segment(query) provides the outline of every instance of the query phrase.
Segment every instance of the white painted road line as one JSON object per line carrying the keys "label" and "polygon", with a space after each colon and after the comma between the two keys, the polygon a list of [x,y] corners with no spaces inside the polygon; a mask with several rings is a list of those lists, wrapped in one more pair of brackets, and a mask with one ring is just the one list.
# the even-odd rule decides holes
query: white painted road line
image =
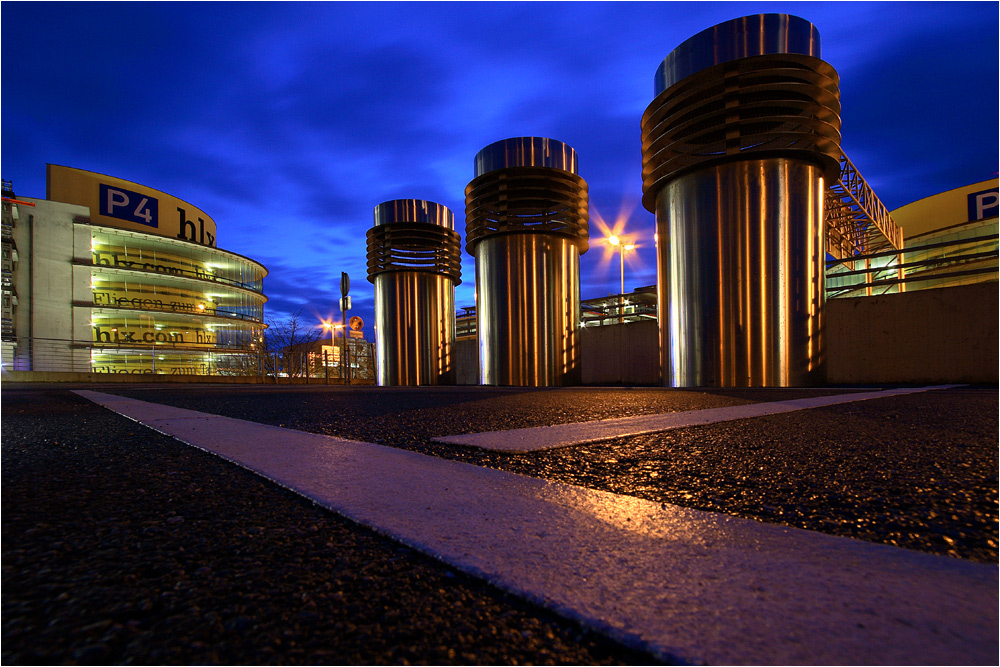
{"label": "white painted road line", "polygon": [[155,429],[244,466],[340,514],[498,586],[665,658],[712,664],[995,664],[998,653],[998,580],[996,567],[657,503],[422,455],[404,450],[284,429],[88,391],[76,393]]}
{"label": "white painted road line", "polygon": [[782,413],[851,402],[950,388],[962,385],[942,385],[847,394],[696,410],[683,412],[636,416],[587,422],[580,422],[519,429],[438,437],[432,439],[443,443],[470,446],[493,451],[510,452],[532,452],[675,429]]}

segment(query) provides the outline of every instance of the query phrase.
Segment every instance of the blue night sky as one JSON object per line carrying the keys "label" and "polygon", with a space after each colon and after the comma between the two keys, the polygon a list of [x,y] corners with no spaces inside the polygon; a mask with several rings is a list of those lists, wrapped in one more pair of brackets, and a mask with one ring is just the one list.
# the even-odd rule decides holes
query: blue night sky
{"label": "blue night sky", "polygon": [[[373,290],[365,278],[365,237],[375,204],[394,198],[426,198],[451,207],[464,244],[464,188],[473,176],[473,157],[484,145],[512,136],[545,136],[566,142],[578,151],[580,172],[591,188],[591,250],[582,257],[582,298],[618,293],[618,260],[606,252],[601,225],[618,226],[641,247],[626,259],[626,289],[655,284],[654,216],[641,208],[640,117],[652,98],[654,71],[666,55],[686,38],[717,23],[751,13],[792,13],[815,23],[822,36],[823,57],[841,74],[843,148],[889,208],[998,175],[998,3],[681,2],[645,3],[3,3],[2,174],[22,197],[45,197],[45,163],[67,165],[139,182],[190,201],[216,219],[219,247],[254,258],[269,268],[267,318],[281,319],[300,309],[306,321],[334,315],[340,272],[350,272],[355,308],[371,329]],[[463,282],[456,292],[457,305],[473,305],[474,261],[463,251]]]}

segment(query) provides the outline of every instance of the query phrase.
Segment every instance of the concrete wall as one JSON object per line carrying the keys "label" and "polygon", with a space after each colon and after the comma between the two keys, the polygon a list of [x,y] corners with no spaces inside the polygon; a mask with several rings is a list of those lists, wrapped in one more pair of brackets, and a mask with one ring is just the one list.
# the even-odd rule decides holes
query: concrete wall
{"label": "concrete wall", "polygon": [[[92,270],[89,265],[73,265],[73,280],[72,299],[73,303],[88,304],[86,307],[76,305],[72,309],[72,337],[74,341],[89,342],[93,340],[92,311],[89,305],[93,303]],[[92,260],[91,233],[89,226],[74,225],[74,260],[89,264]],[[89,373],[92,369],[90,348],[73,348],[72,367],[66,370]]]}
{"label": "concrete wall", "polygon": [[[34,339],[31,369],[41,371],[63,371],[72,358],[72,348],[69,342],[73,336],[73,322],[71,305],[73,282],[72,250],[73,246],[73,222],[69,217],[44,216],[36,214],[33,219],[33,241],[31,291],[31,329]],[[40,206],[36,213],[43,213]]]}
{"label": "concrete wall", "polygon": [[[70,367],[76,370],[89,369],[89,356],[74,350],[69,341],[74,339],[74,314],[72,304],[74,289],[80,289],[75,283],[89,285],[89,276],[77,276],[72,264],[75,246],[73,218],[88,215],[89,211],[84,207],[35,199],[28,199],[36,203],[35,207],[19,207],[20,218],[14,228],[14,237],[22,259],[19,263],[17,275],[17,290],[19,302],[15,316],[15,333],[23,342],[32,337],[32,369],[40,371],[60,371]],[[21,345],[17,353],[26,352],[28,347]],[[83,340],[90,341],[89,328]]]}
{"label": "concrete wall", "polygon": [[[659,385],[659,358],[657,324],[654,320],[635,323],[582,328],[580,332],[582,382],[586,385],[600,384],[609,385]],[[464,339],[456,342],[455,350],[456,368],[456,385],[479,385],[478,350],[478,339]]]}
{"label": "concrete wall", "polygon": [[[827,302],[826,333],[828,383],[833,384],[997,383],[1000,342],[998,323],[999,282],[992,282],[879,296],[836,299]],[[581,330],[583,384],[658,385],[660,369],[657,323],[651,321],[627,324],[585,328]],[[478,348],[474,338],[457,342],[456,351],[458,384],[478,385]]]}
{"label": "concrete wall", "polygon": [[656,320],[592,327],[585,327],[580,331],[583,384],[656,385],[660,384],[660,362],[658,344],[658,329]]}
{"label": "concrete wall", "polygon": [[[580,332],[581,357],[583,385],[655,385],[659,383],[659,359],[657,325],[655,321],[582,328]],[[478,339],[464,339],[456,342],[455,349],[456,371],[456,385],[479,385],[478,348]]]}
{"label": "concrete wall", "polygon": [[478,348],[478,338],[466,338],[468,339],[457,340],[454,348],[455,352],[456,380],[456,385],[479,385]]}
{"label": "concrete wall", "polygon": [[999,283],[993,282],[869,297],[834,299],[827,303],[826,333],[829,383],[998,383],[998,311]]}
{"label": "concrete wall", "polygon": [[[837,299],[827,302],[826,327],[828,384],[962,383],[997,383],[1000,342],[998,307],[1000,300],[1000,283],[994,282],[870,297]],[[585,328],[581,332],[583,384],[658,385],[660,368],[657,325],[654,321]]]}

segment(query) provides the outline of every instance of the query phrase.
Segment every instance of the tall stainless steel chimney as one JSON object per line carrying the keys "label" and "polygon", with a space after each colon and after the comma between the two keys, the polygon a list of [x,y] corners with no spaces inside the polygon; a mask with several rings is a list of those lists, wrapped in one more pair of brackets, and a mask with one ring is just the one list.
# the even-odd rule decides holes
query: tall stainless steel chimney
{"label": "tall stainless steel chimney", "polygon": [[826,185],[839,173],[840,127],[839,78],[832,66],[820,59],[820,35],[811,23],[795,16],[768,13],[731,20],[699,33],[670,52],[655,74],[654,98],[642,118],[643,205],[656,215],[660,338],[663,379],[667,386],[783,386],[815,384],[825,379],[823,334],[824,258],[823,202]]}
{"label": "tall stainless steel chimney", "polygon": [[555,386],[581,383],[578,327],[580,318],[579,258],[588,248],[588,192],[586,183],[577,173],[577,154],[570,146],[550,138],[522,137],[496,142],[482,149],[475,158],[475,177],[466,188],[466,250],[476,258],[477,325],[479,344],[480,382],[486,385],[531,386]]}
{"label": "tall stainless steel chimney", "polygon": [[374,208],[374,225],[367,233],[368,279],[375,287],[376,363],[378,384],[382,386],[454,384],[454,359],[455,323],[454,286],[461,283],[461,249],[459,235],[454,230],[453,214],[446,206],[414,198],[383,202]]}

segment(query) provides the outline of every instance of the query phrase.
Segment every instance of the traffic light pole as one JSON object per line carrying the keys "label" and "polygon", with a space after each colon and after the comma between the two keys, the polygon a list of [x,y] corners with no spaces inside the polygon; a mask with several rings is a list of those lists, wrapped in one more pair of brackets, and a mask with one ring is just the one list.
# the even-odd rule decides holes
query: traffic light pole
{"label": "traffic light pole", "polygon": [[348,336],[346,322],[346,313],[349,308],[349,296],[350,280],[347,272],[342,272],[341,277],[341,297],[342,327],[343,351],[341,364],[341,376],[348,385],[351,379],[349,352],[347,341]]}
{"label": "traffic light pole", "polygon": [[348,337],[346,325],[346,313],[347,297],[342,297],[341,301],[342,319],[342,338],[343,352],[342,357],[343,361],[342,370],[342,376],[346,378],[346,381],[349,385],[351,378],[349,352],[347,339]]}

